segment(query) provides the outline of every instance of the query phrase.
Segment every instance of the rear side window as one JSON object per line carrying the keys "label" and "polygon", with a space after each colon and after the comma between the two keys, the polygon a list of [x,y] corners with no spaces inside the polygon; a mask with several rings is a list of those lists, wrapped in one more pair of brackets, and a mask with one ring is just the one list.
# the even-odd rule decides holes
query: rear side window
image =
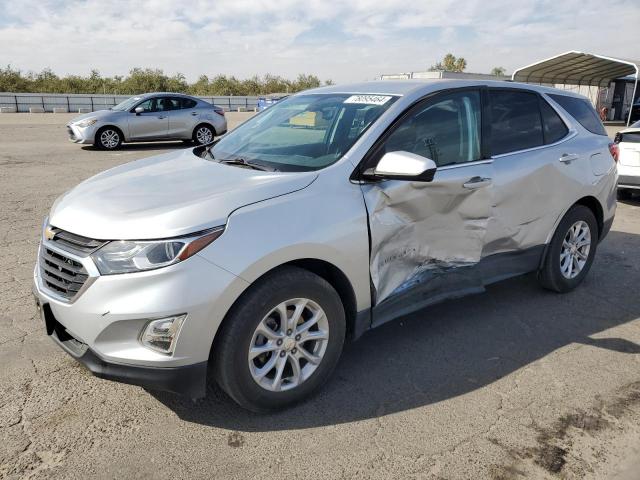
{"label": "rear side window", "polygon": [[493,156],[540,146],[544,145],[543,130],[537,94],[527,92],[503,90],[489,90],[491,109],[491,146]]}
{"label": "rear side window", "polygon": [[555,101],[582,125],[584,128],[593,133],[606,136],[607,134],[595,110],[589,101],[579,98],[556,94],[548,94]]}
{"label": "rear side window", "polygon": [[545,100],[541,99],[540,102],[540,107],[543,120],[544,136],[545,144],[555,143],[565,137],[568,133],[568,128],[557,113]]}
{"label": "rear side window", "polygon": [[182,109],[189,109],[194,108],[197,104],[198,103],[194,100],[186,98],[182,98]]}

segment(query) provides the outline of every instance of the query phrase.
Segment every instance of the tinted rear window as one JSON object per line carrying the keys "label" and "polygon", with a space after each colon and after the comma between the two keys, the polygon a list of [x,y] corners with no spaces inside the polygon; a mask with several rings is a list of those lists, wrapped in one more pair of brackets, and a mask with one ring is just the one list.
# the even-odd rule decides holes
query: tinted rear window
{"label": "tinted rear window", "polygon": [[620,142],[633,143],[640,143],[640,132],[631,132],[627,133],[618,133],[616,136],[616,141]]}
{"label": "tinted rear window", "polygon": [[537,94],[533,93],[503,90],[489,90],[491,105],[491,146],[493,156],[540,146],[544,144],[542,124]]}
{"label": "tinted rear window", "polygon": [[198,103],[194,100],[186,98],[183,98],[182,101],[182,108],[185,109],[194,108],[196,105]]}
{"label": "tinted rear window", "polygon": [[540,98],[540,107],[543,120],[545,144],[555,143],[565,137],[568,133],[568,128],[554,109],[544,100]]}
{"label": "tinted rear window", "polygon": [[595,110],[589,101],[584,99],[556,94],[550,94],[549,96],[555,101],[582,125],[584,128],[593,133],[606,136],[607,134]]}

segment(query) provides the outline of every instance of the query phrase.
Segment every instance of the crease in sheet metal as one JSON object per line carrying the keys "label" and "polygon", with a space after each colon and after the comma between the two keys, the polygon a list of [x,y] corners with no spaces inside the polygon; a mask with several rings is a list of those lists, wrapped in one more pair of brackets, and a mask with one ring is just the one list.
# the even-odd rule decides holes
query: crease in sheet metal
{"label": "crease in sheet metal", "polygon": [[[370,218],[371,242],[371,276],[376,292],[376,304],[415,286],[427,278],[432,278],[438,274],[456,268],[473,266],[481,260],[491,209],[490,191],[486,188],[464,189],[457,178],[447,179],[446,175],[435,182],[388,181],[377,184],[363,185],[363,191]],[[473,284],[482,287],[481,280],[474,277]]]}

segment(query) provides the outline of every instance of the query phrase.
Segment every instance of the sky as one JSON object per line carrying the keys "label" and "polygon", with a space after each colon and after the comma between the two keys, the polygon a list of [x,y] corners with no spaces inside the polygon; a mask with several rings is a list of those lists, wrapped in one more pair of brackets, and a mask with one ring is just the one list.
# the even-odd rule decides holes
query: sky
{"label": "sky", "polygon": [[511,73],[515,68],[570,50],[576,50],[640,60],[640,0],[484,0],[352,0],[348,1],[328,0],[195,0],[182,2],[171,0],[108,1],[104,0],[0,0],[0,66],[10,65],[24,71],[38,71],[48,67],[58,74],[88,74],[92,68],[104,75],[125,75],[134,67],[160,68],[170,75],[180,71],[192,82],[202,75],[227,74],[241,78],[269,73],[294,79],[299,73],[315,74],[322,80],[330,79],[337,83],[370,80],[381,74],[425,70],[449,52],[467,59],[467,71],[484,73],[499,65]]}

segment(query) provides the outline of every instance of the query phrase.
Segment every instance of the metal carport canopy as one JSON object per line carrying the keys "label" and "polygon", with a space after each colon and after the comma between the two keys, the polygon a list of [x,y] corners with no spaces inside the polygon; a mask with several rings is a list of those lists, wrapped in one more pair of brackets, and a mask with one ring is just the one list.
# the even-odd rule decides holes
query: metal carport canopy
{"label": "metal carport canopy", "polygon": [[[576,51],[570,51],[565,53],[552,57],[518,69],[512,74],[512,80],[527,83],[565,84],[569,85],[606,87],[615,79],[631,75],[635,77],[635,82],[631,104],[633,105],[637,88],[640,61],[621,59]],[[629,121],[631,116],[630,108]]]}

